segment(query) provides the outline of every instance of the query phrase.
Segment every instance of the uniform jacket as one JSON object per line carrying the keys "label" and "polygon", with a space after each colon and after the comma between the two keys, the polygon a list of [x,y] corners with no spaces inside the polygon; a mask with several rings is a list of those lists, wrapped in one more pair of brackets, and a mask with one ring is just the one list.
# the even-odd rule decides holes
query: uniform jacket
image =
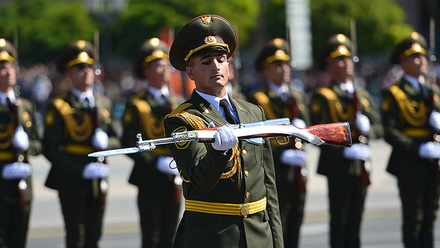
{"label": "uniform jacket", "polygon": [[[385,130],[385,139],[393,148],[388,164],[387,171],[395,175],[402,173],[416,173],[418,165],[429,163],[429,160],[420,158],[418,151],[421,143],[432,141],[433,135],[431,128],[428,122],[429,115],[433,107],[436,111],[440,111],[439,87],[428,88],[432,95],[424,95],[418,90],[413,88],[410,83],[403,79],[401,80],[383,91],[382,114],[383,122]],[[395,99],[402,99],[398,101]]]}
{"label": "uniform jacket", "polygon": [[[310,125],[310,115],[306,106],[304,97],[298,91],[291,90],[290,98],[285,101],[280,97],[271,89],[268,87],[264,87],[251,94],[249,101],[261,106],[265,113],[267,119],[288,118],[292,121],[293,118],[298,118],[304,120],[307,125]],[[295,146],[300,147],[301,151],[303,148],[303,144],[300,139],[291,138],[288,144],[282,145],[278,144],[275,139],[271,139],[272,146],[277,175],[277,180],[283,182],[292,182],[295,177],[295,168],[281,163],[280,158],[283,151],[294,148]],[[296,143],[300,141],[300,144]]]}
{"label": "uniform jacket", "polygon": [[[144,140],[151,139],[164,138],[164,133],[163,120],[177,104],[182,102],[182,99],[174,97],[172,99],[172,103],[164,105],[157,101],[149,91],[145,91],[130,98],[126,105],[123,120],[124,132],[121,141],[122,147],[135,147],[137,141],[136,134],[141,133]],[[161,173],[156,168],[157,160],[159,156],[170,156],[169,152],[166,146],[159,146],[150,152],[143,152],[129,155],[134,160],[135,164],[129,179],[129,183],[139,186],[152,186],[158,187],[158,182],[173,182],[174,176]]]}
{"label": "uniform jacket", "polygon": [[[115,132],[111,124],[111,104],[110,100],[104,97],[96,97],[95,101],[98,108],[95,115],[93,108],[87,109],[83,105],[71,92],[52,98],[46,111],[45,120],[45,127],[43,143],[44,147],[44,154],[52,165],[45,184],[47,187],[59,190],[71,191],[77,193],[91,193],[90,189],[92,180],[83,179],[82,175],[85,165],[91,162],[96,162],[96,158],[87,157],[87,154],[95,151],[92,145],[92,139],[95,127],[98,126],[109,135],[109,145],[108,149],[112,149],[120,147],[119,141]],[[98,121],[95,120],[98,115]]]}
{"label": "uniform jacket", "polygon": [[[244,242],[249,247],[283,247],[282,229],[280,219],[275,181],[275,173],[270,144],[266,141],[263,146],[254,145],[240,140],[240,154],[242,179],[239,181],[237,177],[240,171],[225,179],[220,179],[223,173],[233,171],[234,159],[230,160],[231,150],[225,155],[221,152],[213,149],[211,145],[195,142],[182,143],[169,145],[170,151],[176,161],[184,181],[183,188],[185,199],[222,203],[232,203],[236,204],[254,202],[267,197],[267,209],[246,217],[240,216],[217,215],[186,211],[178,229],[175,241],[176,247],[237,247],[245,247]],[[168,137],[174,132],[194,129],[183,116],[184,112],[200,117],[206,123],[213,122],[217,127],[228,123],[217,110],[194,91],[190,99],[177,108],[170,116],[165,119],[165,132]],[[236,98],[230,97],[231,102],[237,110],[240,123],[256,122],[265,120],[265,115],[261,108]]]}
{"label": "uniform jacket", "polygon": [[[347,91],[342,91],[334,80],[329,86],[319,88],[312,97],[311,104],[311,115],[312,125],[337,122],[349,122],[352,131],[354,130],[355,110],[353,100]],[[345,175],[360,176],[362,169],[360,160],[349,160],[343,157],[343,153],[344,147],[327,145],[323,145],[321,151],[317,173],[324,175]],[[380,115],[376,109],[368,92],[361,89],[356,89],[361,112],[369,118],[371,126],[369,137],[370,139],[379,138],[383,135],[383,129],[381,125]],[[354,144],[359,141],[353,140]],[[332,96],[337,96],[332,100]]]}
{"label": "uniform jacket", "polygon": [[[41,153],[43,147],[38,134],[38,129],[35,118],[35,107],[32,102],[23,98],[19,98],[18,105],[18,113],[19,123],[28,135],[29,139],[29,148],[25,153],[23,162],[28,163],[28,156],[31,155],[35,156]],[[16,151],[11,143],[11,139],[15,132],[14,122],[16,117],[15,117],[14,113],[10,107],[0,104],[0,174],[3,170],[3,165],[17,161],[17,155]],[[17,199],[17,185],[19,180],[5,180],[0,175],[0,198],[5,199]],[[26,180],[28,186],[25,192],[25,199],[29,202],[32,198],[32,192],[31,175]]]}

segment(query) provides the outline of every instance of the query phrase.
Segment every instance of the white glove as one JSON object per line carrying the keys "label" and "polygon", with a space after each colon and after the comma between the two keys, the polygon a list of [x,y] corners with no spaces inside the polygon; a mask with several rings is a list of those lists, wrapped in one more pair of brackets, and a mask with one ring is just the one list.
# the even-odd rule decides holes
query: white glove
{"label": "white glove", "polygon": [[15,163],[11,163],[4,165],[2,173],[2,177],[5,179],[24,179],[28,177],[31,173],[32,168],[31,168],[30,164],[26,163],[22,163],[14,162]]}
{"label": "white glove", "polygon": [[[221,151],[227,151],[232,148],[238,143],[238,139],[231,129],[230,128],[226,126],[221,126],[217,131],[214,136],[215,141],[212,143],[212,147],[216,150]],[[214,123],[210,123],[209,127],[213,127]]]}
{"label": "white glove", "polygon": [[360,144],[356,143],[357,144],[354,144],[350,147],[344,147],[343,156],[348,159],[357,160],[361,160],[366,161],[371,158],[371,150],[369,146],[364,144]]}
{"label": "white glove", "polygon": [[356,115],[355,123],[356,127],[359,131],[361,134],[366,136],[369,134],[370,128],[370,122],[367,116],[359,112],[357,112]]}
{"label": "white glove", "polygon": [[430,115],[429,118],[429,124],[432,125],[430,126],[436,130],[434,131],[440,132],[440,113],[434,110],[433,110]]}
{"label": "white glove", "polygon": [[282,153],[280,158],[281,162],[287,165],[292,166],[300,166],[306,163],[306,152],[300,150],[288,149],[283,152]]}
{"label": "white glove", "polygon": [[298,128],[305,128],[307,126],[305,122],[304,121],[304,120],[298,118],[294,118],[291,123],[294,126]]}
{"label": "white glove", "polygon": [[86,165],[83,171],[82,175],[84,179],[88,179],[103,178],[107,177],[109,174],[109,169],[108,165],[101,163],[95,162],[91,162]]}
{"label": "white glove", "polygon": [[95,133],[93,137],[92,142],[93,147],[99,150],[104,150],[108,148],[109,140],[107,133],[105,133],[102,129],[98,128],[96,128]]}
{"label": "white glove", "polygon": [[[160,156],[158,159],[156,166],[159,171],[165,174],[179,175],[179,171],[178,171],[176,163],[173,159],[172,157],[166,156]],[[172,169],[173,168],[175,169]]]}
{"label": "white glove", "polygon": [[18,150],[23,152],[28,150],[29,146],[29,139],[28,134],[24,131],[23,127],[19,126],[20,127],[17,127],[14,135],[12,138],[12,145]]}
{"label": "white glove", "polygon": [[419,153],[420,157],[427,159],[436,159],[440,158],[440,143],[428,142],[424,143],[422,143],[419,148]]}

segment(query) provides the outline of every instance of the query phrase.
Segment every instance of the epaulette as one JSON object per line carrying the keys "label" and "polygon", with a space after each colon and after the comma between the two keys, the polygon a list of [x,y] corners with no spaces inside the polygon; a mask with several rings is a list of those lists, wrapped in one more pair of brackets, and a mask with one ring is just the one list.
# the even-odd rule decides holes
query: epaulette
{"label": "epaulette", "polygon": [[181,113],[182,112],[193,105],[192,103],[183,103],[179,106],[169,114],[164,118],[166,118],[174,116],[179,116]]}

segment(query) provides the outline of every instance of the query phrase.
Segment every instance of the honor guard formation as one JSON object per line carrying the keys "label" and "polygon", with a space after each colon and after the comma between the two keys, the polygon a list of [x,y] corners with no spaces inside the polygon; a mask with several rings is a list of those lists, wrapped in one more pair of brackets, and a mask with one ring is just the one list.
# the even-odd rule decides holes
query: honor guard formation
{"label": "honor guard formation", "polygon": [[[281,37],[267,38],[255,52],[251,70],[257,86],[245,92],[243,88],[237,30],[226,18],[214,14],[204,14],[187,21],[171,41],[140,32],[144,39],[132,58],[131,70],[138,85],[125,98],[122,105],[110,97],[110,86],[101,80],[99,48],[88,40],[75,40],[54,58],[58,76],[53,84],[53,92],[45,105],[40,105],[21,96],[16,77],[19,63],[16,48],[10,41],[0,37],[0,248],[26,248],[32,202],[32,165],[28,160],[30,156],[43,156],[50,162],[44,186],[56,191],[64,224],[64,243],[67,248],[97,248],[103,235],[104,215],[108,205],[107,193],[112,172],[105,157],[90,157],[91,153],[123,148],[140,147],[142,141],[163,139],[181,132],[203,129],[213,130],[212,142],[180,141],[155,146],[146,151],[131,150],[125,154],[134,165],[126,181],[137,188],[137,205],[141,247],[162,248],[235,247],[294,248],[301,247],[301,227],[304,221],[310,174],[316,173],[325,177],[328,202],[328,246],[334,248],[359,248],[362,243],[362,221],[369,188],[372,183],[370,174],[377,161],[372,161],[373,140],[384,139],[392,149],[386,169],[396,180],[401,206],[401,242],[405,248],[435,247],[435,222],[438,214],[440,189],[440,88],[434,78],[429,76],[430,65],[428,43],[420,33],[413,32],[394,46],[387,66],[400,68],[401,73],[377,94],[368,90],[357,71],[355,43],[347,36],[339,32],[327,38],[315,58],[316,70],[324,76],[314,89],[307,90],[296,80],[290,41]],[[258,141],[240,137],[236,131],[247,124],[287,118],[287,125],[299,130],[327,124],[349,123],[352,146],[321,145],[316,171],[309,170],[312,159],[305,148],[312,145],[297,137],[283,138],[256,137]],[[177,77],[194,84],[191,95],[174,81]]]}

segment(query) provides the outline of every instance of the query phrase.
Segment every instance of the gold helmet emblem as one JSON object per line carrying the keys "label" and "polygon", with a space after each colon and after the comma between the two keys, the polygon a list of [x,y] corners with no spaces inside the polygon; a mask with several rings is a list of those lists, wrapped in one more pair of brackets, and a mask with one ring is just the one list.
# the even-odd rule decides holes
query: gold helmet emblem
{"label": "gold helmet emblem", "polygon": [[78,59],[82,62],[86,62],[89,58],[88,54],[86,52],[82,52],[78,55]]}
{"label": "gold helmet emblem", "polygon": [[208,25],[212,22],[211,16],[205,16],[200,18],[202,19],[201,20],[203,24]]}
{"label": "gold helmet emblem", "polygon": [[342,34],[338,34],[336,37],[337,40],[342,43],[343,42],[345,42],[347,38],[346,37],[346,36]]}
{"label": "gold helmet emblem", "polygon": [[0,47],[5,47],[6,45],[6,40],[2,38],[0,40]]}
{"label": "gold helmet emblem", "polygon": [[205,43],[207,44],[216,43],[217,41],[215,37],[213,36],[207,36],[204,40]]}

